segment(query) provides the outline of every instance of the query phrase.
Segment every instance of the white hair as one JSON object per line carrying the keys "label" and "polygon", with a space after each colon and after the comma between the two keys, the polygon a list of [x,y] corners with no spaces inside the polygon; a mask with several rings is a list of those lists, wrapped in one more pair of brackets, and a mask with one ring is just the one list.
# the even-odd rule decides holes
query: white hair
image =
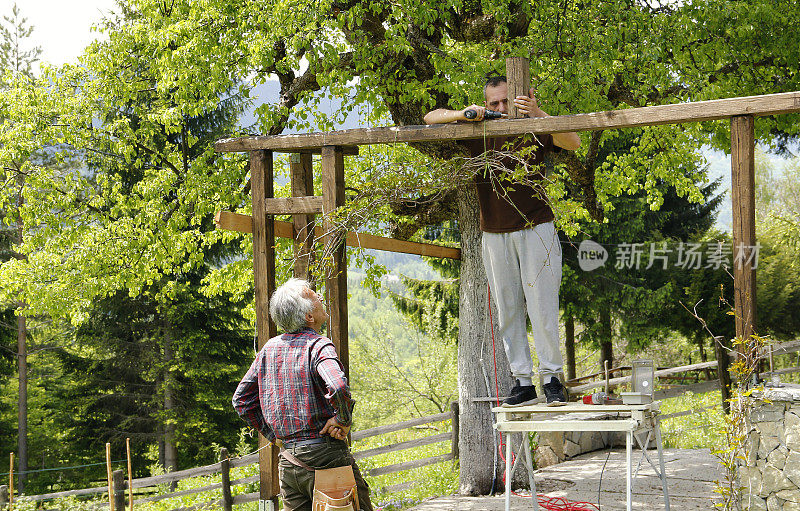
{"label": "white hair", "polygon": [[313,300],[308,295],[308,291],[312,291],[310,284],[304,279],[292,278],[276,289],[270,300],[269,312],[272,319],[280,329],[286,332],[294,332],[307,325],[306,315],[313,310]]}

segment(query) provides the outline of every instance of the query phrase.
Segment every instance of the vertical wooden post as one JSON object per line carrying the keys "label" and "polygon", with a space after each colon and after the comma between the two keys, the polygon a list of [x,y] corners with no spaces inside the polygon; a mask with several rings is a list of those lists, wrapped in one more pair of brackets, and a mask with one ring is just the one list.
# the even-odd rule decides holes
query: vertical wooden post
{"label": "vertical wooden post", "polygon": [[223,507],[224,511],[232,511],[232,499],[230,481],[230,462],[228,450],[223,447],[220,452],[221,466],[222,499]]}
{"label": "vertical wooden post", "polygon": [[518,96],[527,96],[530,88],[530,68],[529,59],[521,57],[510,57],[506,59],[506,74],[508,90],[508,118],[518,118],[523,117],[514,105],[514,99]]}
{"label": "vertical wooden post", "polygon": [[753,335],[756,325],[756,271],[753,265],[755,258],[756,243],[755,226],[754,140],[754,117],[749,115],[731,117],[731,148],[733,223],[734,300],[736,333],[737,337],[745,339]]}
{"label": "vertical wooden post", "polygon": [[14,493],[14,454],[12,451],[10,454],[9,483],[9,510],[13,509]]}
{"label": "vertical wooden post", "polygon": [[107,476],[108,491],[109,507],[110,511],[115,511],[114,502],[114,498],[113,477],[111,463],[110,443],[106,443],[106,454]]}
{"label": "vertical wooden post", "polygon": [[566,376],[566,380],[571,380],[576,378],[575,347],[575,322],[573,314],[567,314],[565,320],[565,354]]}
{"label": "vertical wooden post", "polygon": [[730,391],[731,379],[729,371],[730,360],[729,351],[729,345],[723,336],[716,336],[714,339],[714,344],[716,359],[718,363],[718,368],[717,373],[721,392],[721,396],[724,413],[728,414],[730,411],[730,404],[728,400],[730,399]]}
{"label": "vertical wooden post", "polygon": [[[349,377],[349,353],[348,330],[347,293],[347,274],[345,244],[346,239],[342,238],[341,242],[334,248],[332,264],[328,266],[326,273],[326,291],[328,310],[330,315],[329,326],[330,337],[334,343],[339,357],[344,367],[345,374]],[[326,237],[326,242],[330,242],[327,235],[334,227],[329,215],[337,208],[345,204],[345,192],[344,165],[342,148],[338,146],[323,146],[322,151],[322,166],[323,208],[326,215],[324,226]]]}
{"label": "vertical wooden post", "polygon": [[[256,150],[251,152],[251,185],[254,229],[253,236],[256,325],[259,351],[269,339],[277,334],[276,325],[270,320],[268,311],[269,299],[275,288],[275,237],[273,216],[266,216],[265,199],[274,197],[273,175],[273,155],[271,151]],[[263,436],[259,435],[259,448],[260,501],[271,501],[273,509],[277,509],[278,480],[277,461],[278,448],[267,441]]]}
{"label": "vertical wooden post", "polygon": [[126,449],[127,463],[128,479],[129,501],[129,511],[133,511],[134,505],[134,501],[132,489],[132,464],[130,442],[130,438],[126,438]]}
{"label": "vertical wooden post", "polygon": [[452,402],[450,407],[451,411],[452,437],[451,440],[451,450],[454,459],[459,459],[459,446],[458,442],[459,432],[459,403],[456,401]]}
{"label": "vertical wooden post", "polygon": [[120,511],[125,511],[125,480],[123,470],[115,470],[112,475],[114,494],[114,508]]}
{"label": "vertical wooden post", "polygon": [[[295,277],[310,280],[311,276],[309,269],[313,261],[314,232],[313,227],[314,216],[309,214],[298,214],[293,216],[293,221],[295,234],[294,245],[294,265],[293,272]],[[292,153],[290,168],[292,196],[297,197],[312,196],[314,192],[312,158],[311,152]]]}

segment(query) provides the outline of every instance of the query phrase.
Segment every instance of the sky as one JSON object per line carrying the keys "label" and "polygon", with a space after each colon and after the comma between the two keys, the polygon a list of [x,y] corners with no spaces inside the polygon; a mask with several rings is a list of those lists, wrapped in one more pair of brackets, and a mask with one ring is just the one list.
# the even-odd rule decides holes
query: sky
{"label": "sky", "polygon": [[113,9],[115,4],[114,0],[24,0],[20,1],[0,0],[0,15],[10,16],[14,3],[18,5],[21,16],[28,18],[28,26],[33,26],[34,30],[29,39],[32,46],[42,47],[41,61],[59,65],[69,62],[76,62],[83,49],[100,34],[92,32],[90,27],[102,19],[103,15]]}

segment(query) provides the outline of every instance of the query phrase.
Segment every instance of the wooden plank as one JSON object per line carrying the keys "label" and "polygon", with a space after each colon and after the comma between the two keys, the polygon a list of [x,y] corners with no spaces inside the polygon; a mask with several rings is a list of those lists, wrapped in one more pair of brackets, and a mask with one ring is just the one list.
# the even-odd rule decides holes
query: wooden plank
{"label": "wooden plank", "polygon": [[451,412],[446,412],[438,414],[408,420],[399,423],[371,428],[352,433],[352,441],[357,441],[372,437],[406,429],[417,426],[445,421],[451,418]]}
{"label": "wooden plank", "polygon": [[219,462],[211,465],[203,466],[185,470],[173,472],[166,474],[137,479],[133,479],[133,488],[140,488],[163,484],[171,483],[183,479],[213,474],[219,472],[220,468]]}
{"label": "wooden plank", "polygon": [[386,493],[388,494],[401,492],[411,488],[419,484],[421,481],[409,481],[390,485],[382,488],[382,493]]}
{"label": "wooden plank", "polygon": [[[460,259],[460,248],[447,247],[439,245],[387,238],[365,233],[347,232],[346,245],[355,248],[371,249],[419,255],[423,256],[456,259]],[[214,216],[217,229],[231,230],[244,233],[253,233],[253,221],[251,216],[224,211],[220,211]],[[295,235],[293,224],[276,220],[274,223],[276,236],[285,238],[300,239],[306,239]],[[315,237],[320,238],[324,237],[324,230],[320,227],[315,227]]]}
{"label": "wooden plank", "polygon": [[522,57],[508,57],[506,61],[507,94],[508,106],[508,118],[514,119],[524,117],[514,105],[514,99],[518,96],[527,96],[530,88],[530,66],[529,59]]}
{"label": "wooden plank", "polygon": [[[309,269],[313,263],[314,249],[314,229],[313,225],[314,219],[313,215],[305,214],[295,214],[292,219],[293,227],[293,273],[296,278],[301,278],[311,281],[311,275]],[[314,194],[313,171],[313,159],[310,153],[306,152],[292,155],[290,166],[292,196],[308,196]]]}
{"label": "wooden plank", "polygon": [[[701,370],[707,368],[715,368],[717,365],[717,360],[694,364],[659,370],[654,373],[656,377],[664,376],[674,374],[691,371]],[[605,386],[605,381],[597,381],[569,388],[570,394],[576,394],[597,388],[601,388]],[[609,383],[612,386],[630,382],[632,376],[619,377],[610,379]]]}
{"label": "wooden plank", "polygon": [[374,477],[381,475],[409,470],[454,459],[452,453],[448,453],[448,454],[416,460],[380,467],[365,471],[365,475]]}
{"label": "wooden plank", "polygon": [[162,494],[144,498],[135,500],[135,505],[151,502],[156,502],[173,498],[175,498],[219,489],[223,487],[222,482],[213,484],[197,488],[193,488],[176,492]]}
{"label": "wooden plank", "polygon": [[[275,232],[273,219],[266,214],[266,199],[274,197],[273,153],[269,151],[252,151],[251,156],[251,183],[253,218],[253,255],[256,323],[259,351],[269,339],[277,334],[277,329],[269,316],[269,298],[275,288]],[[277,492],[273,491],[278,479],[276,459],[273,455],[271,445],[263,436],[259,434],[259,458],[260,490],[261,500],[273,500],[277,503]]]}
{"label": "wooden plank", "polygon": [[221,500],[214,500],[192,505],[193,506],[175,508],[169,511],[197,511],[210,508],[219,507],[222,505]]}
{"label": "wooden plank", "polygon": [[800,92],[788,92],[768,95],[754,96],[655,106],[540,118],[504,119],[481,123],[448,124],[428,126],[410,126],[366,128],[296,135],[257,136],[223,139],[216,142],[215,150],[221,152],[239,152],[257,149],[288,150],[307,150],[327,145],[348,146],[418,142],[432,142],[500,136],[510,136],[532,133],[538,134],[625,128],[629,127],[718,120],[740,115],[764,116],[800,112]]}
{"label": "wooden plank", "polygon": [[632,419],[618,420],[578,420],[546,421],[547,420],[530,421],[518,421],[498,422],[496,429],[503,432],[512,432],[531,431],[542,432],[565,431],[634,431],[638,425],[638,421]]}
{"label": "wooden plank", "polygon": [[793,342],[779,343],[764,347],[759,355],[759,358],[769,358],[771,349],[773,356],[779,356],[794,353],[800,351],[800,341],[791,341]]}
{"label": "wooden plank", "polygon": [[253,475],[255,476],[251,476],[243,478],[236,479],[231,481],[231,486],[243,485],[244,484],[250,484],[259,481],[259,475]]}
{"label": "wooden plank", "polygon": [[47,500],[75,496],[84,496],[105,493],[109,490],[106,485],[101,487],[79,489],[36,495],[26,496],[26,498],[35,501]]}
{"label": "wooden plank", "polygon": [[[755,249],[756,241],[755,228],[754,135],[754,118],[750,115],[732,117],[731,122],[731,166],[732,176],[731,189],[733,208],[733,249],[734,299],[736,334],[739,338],[749,338],[753,333],[756,326],[756,272],[748,258]],[[744,260],[738,260],[743,254]]]}
{"label": "wooden plank", "polygon": [[[348,309],[347,304],[347,274],[345,244],[345,240],[334,243],[327,238],[326,245],[333,244],[329,248],[326,257],[331,257],[330,261],[325,263],[325,288],[327,300],[327,311],[330,316],[328,323],[329,337],[334,343],[339,358],[344,368],[345,375],[349,377]],[[322,148],[322,179],[324,210],[328,213],[325,218],[323,226],[327,237],[336,227],[332,220],[330,214],[340,207],[345,205],[345,192],[344,161],[341,147],[327,145]]]}
{"label": "wooden plank", "polygon": [[233,504],[236,505],[252,502],[259,500],[259,492],[254,492],[252,493],[244,494],[240,494],[233,497]]}
{"label": "wooden plank", "polygon": [[718,407],[719,404],[712,405],[694,409],[686,410],[680,412],[676,412],[671,414],[663,415],[659,416],[659,420],[662,422],[666,420],[683,416],[697,413]]}
{"label": "wooden plank", "polygon": [[299,214],[314,214],[323,212],[323,199],[319,196],[305,196],[301,197],[286,197],[265,199],[265,213],[272,215]]}
{"label": "wooden plank", "polygon": [[231,460],[231,468],[235,468],[244,466],[248,466],[258,461],[258,453],[252,453],[239,458],[235,458]]}
{"label": "wooden plank", "polygon": [[[215,464],[152,477],[136,479],[133,480],[133,488],[143,488],[172,482],[178,480],[212,474],[219,470],[219,464]],[[71,490],[46,494],[26,496],[28,500],[38,501],[55,499],[74,496],[82,496],[105,493],[108,491],[106,486],[101,487]],[[135,500],[135,504],[158,501],[222,488],[222,483],[216,483],[208,486],[144,498]],[[256,454],[237,459],[247,461],[234,465],[235,460],[231,460],[231,466],[244,466],[258,462]],[[259,480],[259,475],[231,481],[231,486],[254,483]]]}
{"label": "wooden plank", "polygon": [[366,450],[353,453],[353,457],[357,460],[397,451],[448,441],[452,439],[452,433],[442,433],[440,434],[421,438]]}
{"label": "wooden plank", "polygon": [[364,233],[359,233],[349,232],[347,235],[347,245],[351,247],[370,249],[412,254],[423,256],[456,259],[460,259],[460,249],[451,247],[446,247],[438,245],[408,241],[382,237]]}
{"label": "wooden plank", "polygon": [[768,376],[774,374],[774,375],[789,374],[800,372],[800,367],[790,367],[792,368],[788,368],[776,370],[769,372],[770,371],[760,373],[760,375]]}
{"label": "wooden plank", "polygon": [[670,399],[684,394],[690,392],[697,394],[701,394],[711,392],[719,389],[720,384],[718,379],[716,380],[705,381],[693,384],[675,386],[667,389],[658,390],[654,394],[654,399],[657,400]]}

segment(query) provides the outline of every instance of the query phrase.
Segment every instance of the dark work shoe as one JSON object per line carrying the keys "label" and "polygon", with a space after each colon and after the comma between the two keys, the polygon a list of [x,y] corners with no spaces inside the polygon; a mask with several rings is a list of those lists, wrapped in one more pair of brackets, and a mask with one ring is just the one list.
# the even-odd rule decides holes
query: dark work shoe
{"label": "dark work shoe", "polygon": [[548,406],[561,406],[566,404],[568,400],[567,395],[567,390],[558,378],[553,377],[549,383],[543,385],[546,401]]}
{"label": "dark work shoe", "polygon": [[537,397],[535,386],[522,386],[517,379],[514,387],[511,389],[509,397],[504,400],[502,404],[503,407],[516,407],[534,403],[533,402]]}

